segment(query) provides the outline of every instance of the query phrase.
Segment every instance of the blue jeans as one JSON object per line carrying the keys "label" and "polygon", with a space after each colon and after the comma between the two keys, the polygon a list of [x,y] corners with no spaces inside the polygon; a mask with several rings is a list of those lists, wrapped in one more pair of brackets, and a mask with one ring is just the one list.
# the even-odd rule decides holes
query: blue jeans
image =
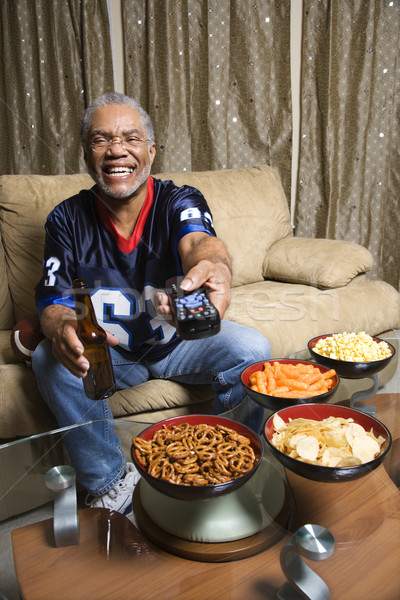
{"label": "blue jeans", "polygon": [[[251,363],[271,358],[269,342],[257,331],[229,321],[222,321],[220,334],[212,337],[193,341],[183,341],[165,358],[155,363],[144,360],[139,363],[129,360],[115,348],[110,348],[117,388],[125,389],[152,379],[167,379],[190,384],[211,384],[215,399],[213,407],[214,414],[228,411],[243,401],[246,396],[240,380],[241,371]],[[57,420],[59,427],[100,419],[98,423],[74,429],[66,433],[64,440],[72,464],[76,470],[78,480],[92,495],[102,495],[114,486],[125,472],[126,458],[114,430],[111,411],[106,400],[93,401],[86,396],[81,379],[74,376],[53,357],[50,340],[44,340],[37,347],[32,358],[32,366],[36,376],[40,393]],[[254,402],[250,401],[252,408],[248,425],[258,432],[261,428],[264,410]]]}

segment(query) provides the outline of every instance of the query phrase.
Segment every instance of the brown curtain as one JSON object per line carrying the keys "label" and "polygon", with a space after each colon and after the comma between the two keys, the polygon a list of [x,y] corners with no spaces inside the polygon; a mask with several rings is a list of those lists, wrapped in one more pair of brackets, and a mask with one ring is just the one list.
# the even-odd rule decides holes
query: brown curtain
{"label": "brown curtain", "polygon": [[79,120],[84,109],[96,96],[113,89],[113,77],[109,21],[106,0],[2,0],[0,4],[1,32],[0,116],[3,142],[0,146],[0,174],[29,173],[55,174],[60,173],[75,173],[85,170],[79,137]]}
{"label": "brown curtain", "polygon": [[202,170],[244,167],[266,163],[278,169],[289,199],[291,167],[291,134],[290,43],[290,1],[218,0],[122,0],[125,53],[125,76],[127,93],[137,99],[148,111],[153,120],[157,141],[157,152],[153,172]]}
{"label": "brown curtain", "polygon": [[400,1],[330,0],[304,0],[302,65],[300,154],[298,186],[298,201],[296,207],[296,235],[303,236],[343,239],[360,243],[371,251],[375,259],[375,267],[370,276],[384,280],[398,288],[400,272],[400,248],[399,244],[400,218],[399,102],[400,94],[400,55],[399,51]]}

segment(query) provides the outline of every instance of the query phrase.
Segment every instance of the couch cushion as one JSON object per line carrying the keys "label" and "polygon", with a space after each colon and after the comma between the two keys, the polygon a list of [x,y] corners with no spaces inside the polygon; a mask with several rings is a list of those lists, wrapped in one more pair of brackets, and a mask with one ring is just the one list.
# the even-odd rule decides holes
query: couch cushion
{"label": "couch cushion", "polygon": [[185,184],[195,187],[201,191],[210,206],[217,234],[225,244],[232,260],[233,274],[233,287],[262,280],[263,261],[267,251],[276,241],[292,235],[288,205],[277,171],[266,165],[242,169],[196,172],[186,172],[159,174],[154,176],[163,179],[171,179],[178,187]]}
{"label": "couch cushion", "polygon": [[42,274],[44,234],[44,225],[47,216],[54,206],[71,195],[78,193],[81,189],[91,187],[93,182],[88,174],[56,175],[52,176],[32,175],[5,175],[0,177],[0,228],[6,256],[7,272],[10,291],[13,302],[16,321],[27,315],[37,311],[34,299],[34,288]]}
{"label": "couch cushion", "polygon": [[383,331],[400,328],[400,295],[391,285],[382,281],[369,281],[365,275],[359,275],[346,286],[334,289],[321,290],[312,286],[271,281],[243,286],[232,290],[231,304],[224,317],[260,331],[270,341],[272,358],[282,358],[306,347],[308,340],[318,335],[346,331],[365,331],[371,335],[375,335]]}
{"label": "couch cushion", "polygon": [[293,237],[279,240],[268,251],[263,264],[263,274],[265,278],[278,280],[284,282],[307,284],[323,288],[333,288],[345,286],[357,275],[369,271],[373,265],[373,256],[369,250],[358,244],[346,241],[310,238],[299,238]]}
{"label": "couch cushion", "polygon": [[[15,363],[15,359],[9,351],[7,357],[0,347],[0,356],[5,364],[0,364],[0,439],[31,435],[49,430],[57,427],[57,423],[39,393],[35,376],[31,368],[21,363]],[[151,417],[147,418],[149,414],[164,414],[164,411],[170,411],[171,417],[179,413],[206,412],[212,407],[213,393],[210,385],[182,385],[174,381],[152,380],[135,387],[116,392],[108,401],[114,417],[130,417],[134,419],[135,415],[139,415],[139,420],[146,421],[151,421]],[[6,344],[11,332],[2,332],[0,342]],[[200,406],[204,406],[204,411],[199,410]],[[12,349],[7,345],[8,350]]]}

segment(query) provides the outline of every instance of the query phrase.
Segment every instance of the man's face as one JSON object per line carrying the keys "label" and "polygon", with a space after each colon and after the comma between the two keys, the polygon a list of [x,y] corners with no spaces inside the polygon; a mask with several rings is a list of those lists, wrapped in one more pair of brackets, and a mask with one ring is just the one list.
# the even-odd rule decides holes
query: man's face
{"label": "man's face", "polygon": [[90,143],[98,137],[124,139],[128,136],[132,135],[145,140],[147,136],[138,111],[129,105],[110,104],[94,110],[88,141],[89,145],[85,152],[85,159],[89,173],[100,188],[103,196],[120,199],[128,199],[144,188],[155,156],[155,144],[146,142],[139,143],[135,148],[125,149],[116,139],[110,147],[95,151],[91,148]]}

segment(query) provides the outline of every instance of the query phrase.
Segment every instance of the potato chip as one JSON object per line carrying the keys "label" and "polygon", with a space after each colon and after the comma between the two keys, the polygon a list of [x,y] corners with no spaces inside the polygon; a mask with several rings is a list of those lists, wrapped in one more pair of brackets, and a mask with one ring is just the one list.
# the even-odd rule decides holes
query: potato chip
{"label": "potato chip", "polygon": [[275,431],[279,431],[278,432],[283,430],[286,428],[286,424],[284,420],[277,414],[274,414],[273,419],[273,424]]}
{"label": "potato chip", "polygon": [[339,461],[336,466],[339,467],[343,467],[356,466],[362,464],[361,460],[358,458],[352,456],[348,457],[345,457]]}
{"label": "potato chip", "polygon": [[364,463],[372,460],[378,455],[380,451],[380,447],[377,441],[367,435],[355,437],[352,444],[353,455],[358,458]]}
{"label": "potato chip", "polygon": [[330,467],[336,467],[341,460],[345,458],[352,458],[350,453],[347,453],[345,449],[336,447],[328,447],[323,451],[321,458],[322,465]]}
{"label": "potato chip", "polygon": [[361,436],[365,436],[366,432],[363,427],[355,423],[351,423],[345,430],[345,435],[349,445],[352,445],[354,439]]}
{"label": "potato chip", "polygon": [[291,448],[296,449],[297,444],[302,438],[306,438],[309,436],[305,433],[297,433],[290,437],[289,444]]}
{"label": "potato chip", "polygon": [[319,452],[319,442],[317,438],[311,435],[307,436],[303,436],[302,434],[297,434],[302,436],[297,442],[295,447],[300,457],[310,461],[314,461],[317,459]]}

